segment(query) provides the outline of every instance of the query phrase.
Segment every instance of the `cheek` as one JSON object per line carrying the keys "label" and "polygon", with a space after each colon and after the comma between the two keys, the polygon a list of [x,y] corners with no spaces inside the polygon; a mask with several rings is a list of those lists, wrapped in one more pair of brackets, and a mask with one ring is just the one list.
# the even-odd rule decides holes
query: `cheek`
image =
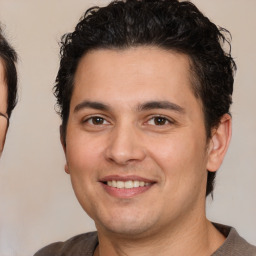
{"label": "cheek", "polygon": [[201,143],[194,140],[190,137],[183,134],[173,134],[173,135],[160,138],[148,138],[149,142],[147,147],[150,155],[160,164],[163,165],[178,166],[176,165],[184,166],[186,163],[191,161],[194,162],[194,156],[198,154],[201,147]]}
{"label": "cheek", "polygon": [[189,144],[185,136],[176,136],[168,141],[156,144],[154,148],[151,152],[151,156],[160,168],[162,172],[163,183],[161,185],[162,190],[164,191],[163,196],[163,200],[167,202],[173,202],[166,206],[166,213],[174,212],[178,209],[173,209],[173,205],[177,205],[177,208],[181,207],[186,208],[198,200],[198,198],[204,198],[205,194],[207,174],[206,167],[205,150],[204,152],[205,147],[202,141],[191,139]]}
{"label": "cheek", "polygon": [[195,135],[182,133],[184,134],[174,134],[168,138],[163,138],[165,139],[151,141],[150,145],[155,145],[149,149],[150,156],[157,164],[161,169],[165,177],[165,182],[172,185],[171,186],[175,185],[177,188],[183,184],[190,183],[195,183],[198,179],[198,178],[206,173],[206,160],[205,143],[203,139],[197,139]]}
{"label": "cheek", "polygon": [[72,134],[67,136],[66,141],[66,158],[70,175],[72,185],[77,198],[81,205],[84,209],[90,216],[90,209],[96,200],[88,200],[88,198],[97,198],[97,191],[95,191],[95,185],[97,181],[97,170],[100,168],[99,165],[101,161],[99,161],[100,150],[101,148],[99,144],[94,142],[89,139],[78,136],[78,132]]}
{"label": "cheek", "polygon": [[95,159],[97,159],[101,153],[102,149],[102,144],[103,144],[99,137],[95,139],[95,138],[91,136],[86,136],[86,133],[77,129],[69,129],[71,130],[67,132],[66,143],[66,156],[68,164],[73,166],[80,167],[84,166],[85,167],[89,165],[94,165],[95,163]]}

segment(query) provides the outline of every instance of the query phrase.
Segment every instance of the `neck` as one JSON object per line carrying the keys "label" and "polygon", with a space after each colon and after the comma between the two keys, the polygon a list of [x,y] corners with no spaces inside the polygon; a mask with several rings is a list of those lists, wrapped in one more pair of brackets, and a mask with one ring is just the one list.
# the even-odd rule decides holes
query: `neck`
{"label": "neck", "polygon": [[94,256],[129,256],[136,255],[143,256],[160,255],[158,256],[173,255],[179,256],[186,255],[198,255],[196,256],[210,255],[219,248],[226,238],[205,218],[198,218],[197,221],[187,223],[184,220],[183,225],[174,225],[166,230],[161,230],[161,232],[156,233],[153,235],[136,236],[132,237],[116,235],[117,234],[102,232],[99,228],[98,232],[99,236],[99,245],[95,252]]}

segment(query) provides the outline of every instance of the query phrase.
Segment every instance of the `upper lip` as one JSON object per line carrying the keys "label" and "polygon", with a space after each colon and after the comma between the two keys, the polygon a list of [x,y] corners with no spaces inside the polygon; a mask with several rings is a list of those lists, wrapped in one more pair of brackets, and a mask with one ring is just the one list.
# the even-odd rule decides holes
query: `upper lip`
{"label": "upper lip", "polygon": [[141,181],[149,183],[156,183],[154,182],[156,181],[152,180],[142,177],[134,175],[121,176],[119,175],[109,175],[107,176],[106,176],[100,179],[101,182],[105,182],[114,180],[119,181]]}

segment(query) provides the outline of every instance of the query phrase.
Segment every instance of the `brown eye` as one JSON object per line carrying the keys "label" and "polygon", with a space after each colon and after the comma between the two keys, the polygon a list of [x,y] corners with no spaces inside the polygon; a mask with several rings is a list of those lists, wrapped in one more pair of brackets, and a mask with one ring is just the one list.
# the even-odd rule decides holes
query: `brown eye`
{"label": "brown eye", "polygon": [[105,119],[103,117],[97,116],[91,116],[91,117],[86,119],[86,120],[83,121],[84,124],[88,124],[92,126],[107,125],[110,123]]}
{"label": "brown eye", "polygon": [[154,124],[159,126],[164,125],[168,123],[168,120],[166,118],[160,117],[155,117],[153,118]]}
{"label": "brown eye", "polygon": [[150,118],[147,122],[148,125],[155,126],[164,126],[168,125],[173,124],[173,121],[171,121],[165,117],[161,116],[154,116]]}
{"label": "brown eye", "polygon": [[91,123],[94,125],[100,125],[104,124],[104,119],[100,117],[92,117],[91,119]]}
{"label": "brown eye", "polygon": [[84,120],[80,120],[82,121],[81,124],[84,130],[91,131],[91,132],[96,131],[101,131],[110,127],[112,123],[105,118],[99,115],[95,115],[93,116],[89,116]]}

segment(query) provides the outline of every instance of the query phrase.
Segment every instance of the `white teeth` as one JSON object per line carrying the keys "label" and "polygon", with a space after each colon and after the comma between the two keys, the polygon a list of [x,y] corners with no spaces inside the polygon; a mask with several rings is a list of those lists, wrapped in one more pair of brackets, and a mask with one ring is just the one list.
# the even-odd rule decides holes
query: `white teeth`
{"label": "white teeth", "polygon": [[148,186],[152,183],[141,181],[131,181],[133,180],[127,181],[119,181],[114,180],[110,181],[107,181],[107,185],[113,187],[115,187],[120,189],[125,188],[127,189],[141,187]]}
{"label": "white teeth", "polygon": [[124,185],[125,185],[125,188],[133,188],[133,181],[126,181]]}
{"label": "white teeth", "polygon": [[117,187],[117,183],[114,179],[112,182],[112,187]]}
{"label": "white teeth", "polygon": [[141,187],[145,185],[145,182],[141,181],[139,183]]}
{"label": "white teeth", "polygon": [[116,185],[117,183],[117,188],[124,188],[124,182],[122,181],[117,181]]}
{"label": "white teeth", "polygon": [[140,182],[138,181],[133,181],[133,185],[135,188],[140,186]]}

